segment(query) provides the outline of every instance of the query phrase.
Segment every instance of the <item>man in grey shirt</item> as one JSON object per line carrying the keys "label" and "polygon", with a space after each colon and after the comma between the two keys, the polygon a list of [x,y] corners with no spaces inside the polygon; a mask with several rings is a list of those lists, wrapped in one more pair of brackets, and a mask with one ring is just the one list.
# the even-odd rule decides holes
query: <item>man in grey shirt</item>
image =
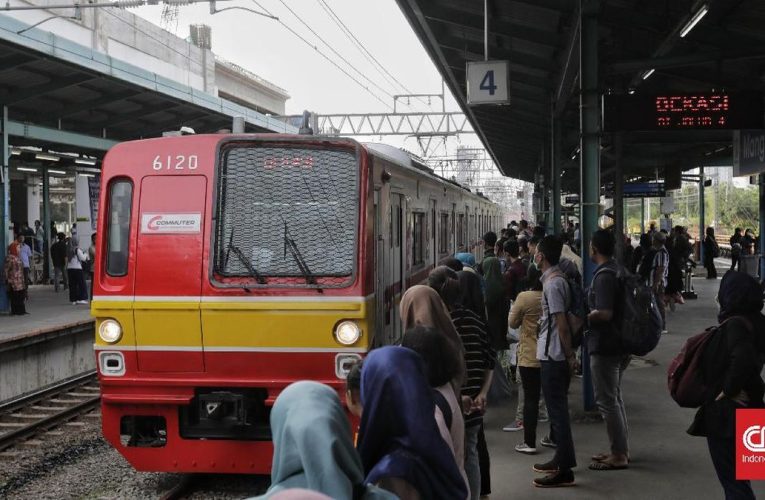
{"label": "man in grey shirt", "polygon": [[574,484],[574,475],[571,469],[576,466],[576,460],[570,424],[568,404],[568,392],[570,381],[576,362],[567,319],[566,312],[572,299],[569,285],[558,266],[562,249],[562,241],[555,236],[546,236],[541,241],[533,258],[533,264],[543,272],[541,280],[543,284],[542,315],[540,323],[540,332],[537,344],[537,356],[541,364],[541,377],[542,389],[547,406],[552,429],[557,445],[555,455],[549,462],[534,465],[533,471],[549,475],[533,480],[534,485],[538,487],[552,487],[569,486]]}

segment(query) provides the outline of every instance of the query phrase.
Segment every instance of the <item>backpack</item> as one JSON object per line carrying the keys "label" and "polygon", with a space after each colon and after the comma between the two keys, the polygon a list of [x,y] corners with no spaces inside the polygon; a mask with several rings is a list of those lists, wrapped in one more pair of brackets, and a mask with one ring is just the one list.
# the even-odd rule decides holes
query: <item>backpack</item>
{"label": "backpack", "polygon": [[628,272],[621,265],[618,269],[608,268],[603,268],[596,273],[593,280],[602,272],[613,272],[617,279],[618,285],[620,290],[614,313],[614,320],[616,324],[621,345],[627,353],[632,355],[643,356],[655,349],[661,337],[663,323],[655,295],[640,277]]}
{"label": "backpack", "polygon": [[[562,274],[554,274],[550,279],[557,277],[565,281],[569,291],[569,298],[567,306],[566,315],[567,322],[571,339],[571,345],[574,350],[578,348],[582,345],[584,327],[586,320],[587,313],[586,308],[587,305],[585,293],[579,284],[574,280],[569,278]],[[545,348],[545,356],[548,356],[552,325],[551,317],[548,321],[548,329]],[[543,293],[543,299],[546,303],[548,301]],[[549,312],[549,304],[547,308]]]}
{"label": "backpack", "polygon": [[643,280],[647,281],[650,277],[651,271],[653,267],[653,262],[657,252],[657,249],[651,248],[646,252],[644,253],[641,261],[638,268],[638,274]]}
{"label": "backpack", "polygon": [[729,319],[738,318],[745,322],[748,329],[752,329],[751,323],[743,317],[737,316],[728,319],[719,325],[708,328],[703,332],[688,339],[680,351],[672,360],[668,368],[668,388],[671,396],[679,406],[686,408],[698,408],[704,403],[709,388],[703,378],[701,367],[701,362],[704,351],[711,338]]}

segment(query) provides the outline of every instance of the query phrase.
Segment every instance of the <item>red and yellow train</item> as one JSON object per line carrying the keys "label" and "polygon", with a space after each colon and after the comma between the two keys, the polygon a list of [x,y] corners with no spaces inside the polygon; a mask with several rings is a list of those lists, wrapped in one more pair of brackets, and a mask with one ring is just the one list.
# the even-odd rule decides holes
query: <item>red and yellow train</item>
{"label": "red and yellow train", "polygon": [[137,469],[147,471],[269,473],[271,462],[269,411],[280,391],[296,380],[315,379],[342,391],[349,364],[375,346],[396,342],[402,335],[397,305],[402,289],[424,280],[437,261],[461,247],[477,251],[481,233],[502,223],[501,209],[485,198],[437,176],[398,149],[344,139],[270,134],[266,135],[207,135],[159,138],[118,144],[107,154],[103,165],[92,315],[96,318],[96,354],[101,385],[103,434]]}

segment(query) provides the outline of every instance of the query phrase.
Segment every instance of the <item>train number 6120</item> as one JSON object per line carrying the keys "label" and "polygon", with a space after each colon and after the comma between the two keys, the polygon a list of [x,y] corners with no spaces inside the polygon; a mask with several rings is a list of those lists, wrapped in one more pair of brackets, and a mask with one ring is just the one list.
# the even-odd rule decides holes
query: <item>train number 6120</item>
{"label": "train number 6120", "polygon": [[192,155],[188,156],[182,155],[169,155],[165,156],[161,155],[157,155],[152,163],[152,167],[154,171],[167,170],[194,170],[198,168],[198,159],[197,155]]}

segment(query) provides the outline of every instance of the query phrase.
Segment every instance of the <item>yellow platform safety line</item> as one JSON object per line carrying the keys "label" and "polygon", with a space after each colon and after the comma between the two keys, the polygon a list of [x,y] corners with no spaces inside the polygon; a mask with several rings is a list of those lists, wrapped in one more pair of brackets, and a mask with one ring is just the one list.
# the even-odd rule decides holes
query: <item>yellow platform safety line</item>
{"label": "yellow platform safety line", "polygon": [[[117,319],[123,327],[123,338],[113,347],[151,346],[204,347],[217,348],[235,347],[254,348],[368,348],[371,340],[370,336],[374,323],[374,299],[370,298],[363,302],[229,302],[222,300],[218,302],[173,301],[121,302],[99,301],[93,303],[92,313],[97,319],[97,323],[107,318]],[[351,346],[343,346],[336,341],[333,334],[334,326],[343,319],[354,320],[363,331],[359,341]],[[111,345],[104,343],[96,334],[96,345],[101,346]]]}

